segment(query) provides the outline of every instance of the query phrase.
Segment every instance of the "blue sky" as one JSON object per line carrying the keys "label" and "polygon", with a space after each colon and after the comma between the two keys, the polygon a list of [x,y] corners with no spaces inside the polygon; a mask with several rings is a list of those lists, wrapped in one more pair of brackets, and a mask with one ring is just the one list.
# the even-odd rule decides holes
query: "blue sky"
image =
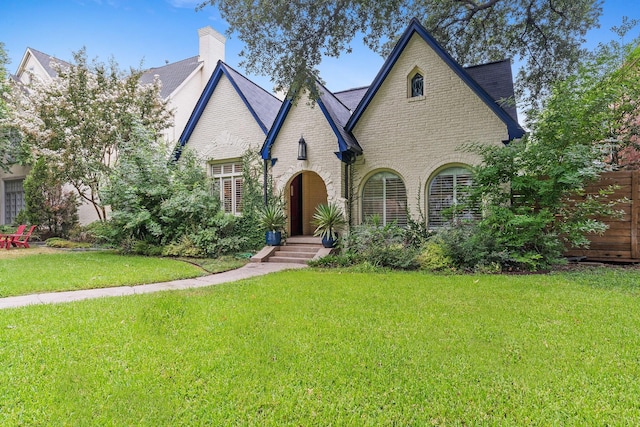
{"label": "blue sky", "polygon": [[[227,29],[227,25],[220,17],[216,9],[210,6],[196,13],[195,7],[200,1],[184,0],[3,0],[0,6],[0,41],[4,43],[11,62],[7,68],[11,73],[15,72],[27,47],[31,47],[64,60],[70,60],[73,52],[85,46],[90,58],[96,57],[105,63],[112,55],[122,68],[140,65],[141,59],[145,68],[163,65],[166,60],[172,62],[198,55],[198,42],[197,29],[209,25],[221,33]],[[354,52],[339,59],[326,59],[320,67],[321,75],[330,90],[336,91],[370,84],[383,62],[382,58],[354,41]],[[587,46],[591,47],[614,38],[611,27],[620,24],[623,16],[640,19],[640,0],[606,0],[600,22],[602,28],[591,31],[587,36]],[[268,90],[272,87],[269,77],[249,75],[240,67],[238,54],[242,47],[241,41],[232,36],[226,43],[226,62]],[[637,36],[640,30],[636,27],[632,35]]]}

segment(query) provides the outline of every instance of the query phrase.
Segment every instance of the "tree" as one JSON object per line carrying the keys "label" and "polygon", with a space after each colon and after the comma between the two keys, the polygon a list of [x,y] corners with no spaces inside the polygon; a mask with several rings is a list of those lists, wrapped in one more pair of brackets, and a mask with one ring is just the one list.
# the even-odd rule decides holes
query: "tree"
{"label": "tree", "polygon": [[45,237],[53,236],[67,238],[71,229],[78,223],[77,206],[77,198],[74,192],[63,190],[63,183],[49,168],[43,156],[36,161],[24,182],[25,202],[25,208],[19,215],[25,217],[23,223],[38,224]]}
{"label": "tree", "polygon": [[13,87],[9,76],[6,69],[8,62],[8,58],[4,49],[4,44],[0,41],[0,170],[8,172],[11,165],[21,161],[24,156],[22,149],[19,132],[11,124],[9,120],[10,103],[8,102],[11,97]]}
{"label": "tree", "polygon": [[640,118],[638,102],[640,98],[640,48],[634,43],[617,52],[625,52],[624,56],[611,55],[612,49],[603,48],[596,54],[582,60],[578,72],[569,78],[554,84],[542,110],[535,112],[531,131],[523,140],[511,143],[506,147],[475,145],[468,148],[481,156],[484,163],[475,169],[472,199],[476,204],[484,203],[485,215],[478,225],[485,241],[493,241],[502,253],[502,260],[532,269],[545,267],[557,261],[563,250],[562,239],[574,246],[585,246],[589,243],[584,234],[602,232],[607,228],[600,218],[615,214],[616,200],[609,200],[607,189],[595,195],[585,195],[584,186],[612,166],[603,161],[611,146],[611,141],[630,142],[638,139],[638,126],[629,126]]}
{"label": "tree", "polygon": [[470,65],[512,57],[526,62],[518,77],[520,93],[528,92],[533,100],[545,92],[550,83],[575,71],[575,65],[582,54],[581,44],[587,31],[597,26],[602,10],[602,0],[444,0],[440,1],[418,0],[365,1],[359,0],[316,1],[308,0],[293,2],[286,0],[258,1],[211,0],[198,5],[199,10],[209,5],[217,6],[222,16],[229,24],[228,34],[236,32],[247,47],[240,54],[245,58],[241,64],[250,72],[270,75],[279,88],[294,88],[303,87],[313,91],[316,87],[309,87],[307,80],[309,73],[315,74],[323,56],[338,57],[344,52],[349,52],[356,35],[362,34],[366,45],[385,57],[411,18],[416,17],[461,65]]}
{"label": "tree", "polygon": [[184,150],[178,162],[168,161],[164,151],[151,148],[153,137],[143,127],[137,127],[133,136],[122,148],[121,160],[112,173],[108,184],[103,188],[102,199],[112,207],[112,219],[107,223],[110,230],[109,240],[125,250],[142,253],[159,252],[161,246],[163,254],[175,256],[215,256],[240,250],[246,242],[246,237],[238,235],[235,228],[236,216],[222,212],[219,197],[211,191],[211,184],[200,161],[191,150]]}
{"label": "tree", "polygon": [[81,199],[92,204],[100,220],[106,220],[106,209],[99,197],[99,191],[116,162],[120,146],[131,138],[135,122],[139,123],[151,130],[156,139],[160,131],[169,126],[170,115],[160,95],[160,82],[156,80],[153,84],[143,86],[139,83],[141,71],[132,69],[127,73],[121,72],[113,59],[108,65],[96,61],[88,62],[84,48],[73,54],[75,63],[68,67],[51,62],[58,75],[51,83],[45,83],[33,77],[26,91],[21,91],[14,99],[13,122],[22,132],[34,158],[45,156],[49,164],[61,180],[73,186]]}

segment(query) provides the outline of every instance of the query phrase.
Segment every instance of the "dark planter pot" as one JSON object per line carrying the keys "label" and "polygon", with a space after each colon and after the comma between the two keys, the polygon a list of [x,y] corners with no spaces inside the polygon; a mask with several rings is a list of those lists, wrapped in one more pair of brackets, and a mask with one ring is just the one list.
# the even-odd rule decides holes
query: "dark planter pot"
{"label": "dark planter pot", "polygon": [[322,239],[322,243],[323,247],[328,248],[334,248],[338,240],[331,237],[323,237]]}
{"label": "dark planter pot", "polygon": [[280,231],[267,231],[266,234],[266,244],[270,246],[278,246],[281,244],[282,234]]}

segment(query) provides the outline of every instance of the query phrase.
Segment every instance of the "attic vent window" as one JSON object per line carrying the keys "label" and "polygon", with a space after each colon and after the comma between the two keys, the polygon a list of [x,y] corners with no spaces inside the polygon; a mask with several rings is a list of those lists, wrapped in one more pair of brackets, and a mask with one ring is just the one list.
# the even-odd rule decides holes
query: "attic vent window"
{"label": "attic vent window", "polygon": [[423,74],[417,73],[412,77],[411,82],[411,97],[420,97],[424,95],[424,79],[422,75]]}

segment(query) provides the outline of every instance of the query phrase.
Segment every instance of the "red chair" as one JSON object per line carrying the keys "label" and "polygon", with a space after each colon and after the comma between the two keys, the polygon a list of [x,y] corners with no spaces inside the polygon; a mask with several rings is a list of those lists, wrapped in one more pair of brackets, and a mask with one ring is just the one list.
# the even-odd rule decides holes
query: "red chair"
{"label": "red chair", "polygon": [[8,250],[10,248],[9,247],[8,243],[11,242],[16,235],[22,235],[25,229],[26,229],[26,225],[19,225],[15,232],[10,234],[8,234],[0,235],[0,248],[4,248],[5,246]]}
{"label": "red chair", "polygon": [[9,249],[9,244],[15,247],[21,246],[24,248],[30,248],[28,241],[32,233],[37,226],[36,225],[32,225],[29,230],[26,234],[19,234],[17,233],[12,235],[11,240],[6,240],[7,249]]}

